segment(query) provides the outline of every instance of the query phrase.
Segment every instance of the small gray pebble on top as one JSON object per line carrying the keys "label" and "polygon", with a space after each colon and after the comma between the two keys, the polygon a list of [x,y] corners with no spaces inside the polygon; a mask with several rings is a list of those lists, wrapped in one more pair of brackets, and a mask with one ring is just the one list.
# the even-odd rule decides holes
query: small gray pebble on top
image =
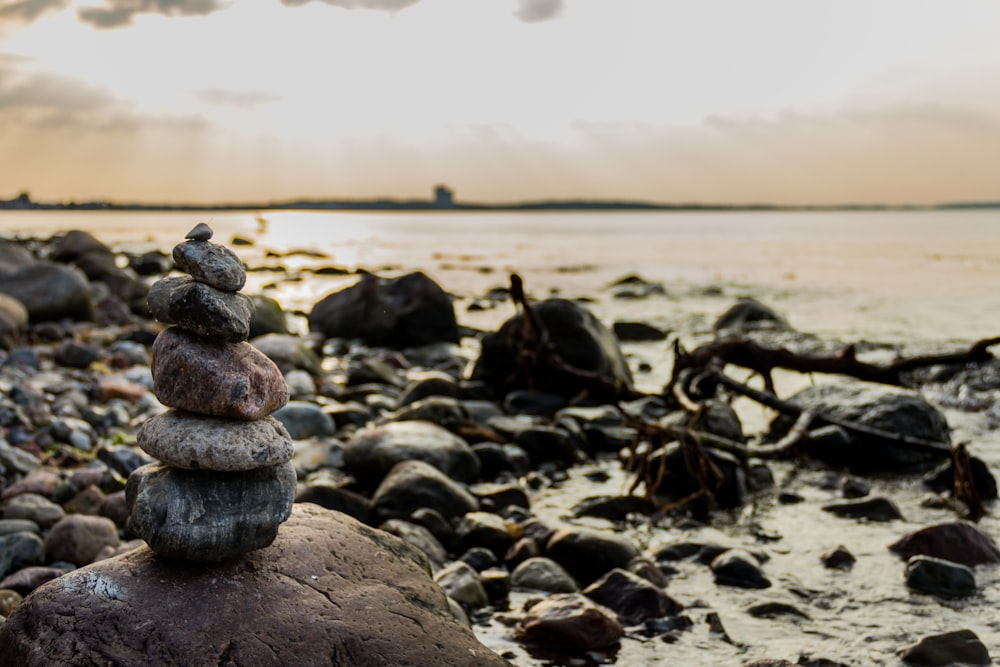
{"label": "small gray pebble on top", "polygon": [[206,223],[198,223],[184,238],[199,241],[207,241],[211,239],[213,235],[212,229]]}

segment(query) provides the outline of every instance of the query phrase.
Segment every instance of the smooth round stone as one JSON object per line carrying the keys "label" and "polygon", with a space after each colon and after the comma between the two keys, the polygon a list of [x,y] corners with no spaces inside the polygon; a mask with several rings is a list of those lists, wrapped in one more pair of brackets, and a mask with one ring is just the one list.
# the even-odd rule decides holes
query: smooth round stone
{"label": "smooth round stone", "polygon": [[249,471],[229,472],[182,470],[156,463],[137,469],[129,478],[126,488],[126,500],[130,513],[128,528],[144,539],[155,552],[164,557],[203,562],[222,562],[270,545],[277,535],[278,526],[289,517],[295,496],[296,476],[291,464]]}
{"label": "smooth round stone", "polygon": [[192,240],[174,246],[172,255],[177,268],[189,274],[196,280],[226,292],[236,292],[244,287],[246,280],[246,273],[242,262],[235,253],[224,246],[206,241]]}
{"label": "smooth round stone", "polygon": [[260,351],[247,342],[233,343],[213,341],[175,327],[170,327],[159,334],[153,346],[153,357],[151,367],[155,395],[163,405],[200,414],[226,417],[250,421],[263,418],[286,404],[289,398],[288,388],[278,367]]}
{"label": "smooth round stone", "polygon": [[139,447],[149,455],[172,467],[187,469],[202,469],[218,471],[241,471],[281,465],[290,461],[293,454],[293,445],[288,433],[282,424],[271,416],[255,421],[239,421],[174,410],[149,418],[141,425],[136,434]]}
{"label": "smooth round stone", "polygon": [[210,226],[205,223],[198,223],[184,238],[200,241],[208,241],[213,237],[214,233]]}
{"label": "smooth round stone", "polygon": [[147,302],[152,316],[160,322],[172,324],[206,337],[232,342],[238,342],[248,339],[255,306],[248,296],[232,292],[223,291],[189,277],[178,277],[162,279],[153,284],[147,296]]}

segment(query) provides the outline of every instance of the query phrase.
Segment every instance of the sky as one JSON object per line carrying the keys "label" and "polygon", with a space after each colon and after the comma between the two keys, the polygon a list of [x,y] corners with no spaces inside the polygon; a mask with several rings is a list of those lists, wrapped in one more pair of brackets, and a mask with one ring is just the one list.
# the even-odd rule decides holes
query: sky
{"label": "sky", "polygon": [[575,198],[723,204],[915,204],[1000,200],[1000,0],[182,0],[0,0],[0,200],[28,190],[34,200],[203,203],[325,198],[427,198],[438,182],[452,187],[457,201],[496,202]]}

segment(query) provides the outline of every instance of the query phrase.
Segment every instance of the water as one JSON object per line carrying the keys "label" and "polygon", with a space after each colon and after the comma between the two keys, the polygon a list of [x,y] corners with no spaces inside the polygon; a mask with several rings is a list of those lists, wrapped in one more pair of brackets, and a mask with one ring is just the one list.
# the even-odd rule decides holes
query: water
{"label": "water", "polygon": [[[506,285],[509,272],[519,272],[533,295],[587,296],[602,320],[643,320],[673,331],[686,343],[705,339],[713,319],[741,295],[754,295],[783,313],[796,328],[838,339],[957,347],[1000,334],[1000,211],[633,213],[369,213],[269,211],[261,213],[17,212],[0,212],[0,235],[47,236],[61,230],[87,229],[113,247],[134,250],[171,248],[198,222],[209,222],[222,244],[239,235],[255,243],[235,249],[252,266],[284,267],[285,271],[251,271],[247,291],[272,294],[288,308],[307,312],[322,295],[358,280],[356,276],[317,276],[310,269],[332,265],[393,273],[420,268],[454,294],[459,323],[484,330],[493,328],[514,312],[509,302],[483,311],[467,309],[491,287]],[[790,507],[765,502],[758,517],[763,525],[782,534],[782,540],[764,547],[773,558],[764,568],[776,580],[773,589],[753,593],[716,586],[703,566],[682,564],[668,591],[689,608],[697,627],[674,645],[630,633],[615,656],[619,665],[740,665],[753,658],[780,657],[796,661],[799,650],[854,665],[898,665],[894,650],[925,635],[968,626],[1000,657],[1000,626],[993,614],[1000,601],[1000,569],[980,566],[976,572],[981,592],[966,601],[948,603],[909,593],[902,584],[902,564],[884,548],[902,533],[954,515],[920,506],[921,488],[916,483],[875,480],[876,492],[896,501],[907,519],[889,524],[864,524],[829,518],[817,505],[836,496],[810,485],[798,489],[808,502]],[[612,464],[610,481],[596,484],[575,471],[561,488],[533,497],[533,509],[549,522],[570,521],[568,507],[586,495],[621,493],[626,481]],[[972,452],[1000,471],[1000,432],[986,414],[946,411],[956,441],[969,441]],[[668,347],[659,343],[624,345],[633,368],[646,361],[653,370],[636,374],[639,388],[656,392],[670,374]],[[667,295],[638,300],[614,299],[610,283],[630,273],[664,283]],[[630,527],[628,537],[647,547],[681,537],[711,540],[713,528],[685,534],[668,526]],[[544,664],[511,641],[502,623],[475,628],[492,649],[513,651],[518,665]],[[744,611],[762,600],[792,603],[809,615],[809,620],[755,620]],[[831,572],[817,565],[819,553],[843,543],[859,560],[851,572]],[[736,646],[712,638],[705,629],[697,600],[717,611]],[[742,516],[718,518],[722,537],[755,547]],[[769,416],[756,405],[743,405],[740,413],[751,432],[763,426]],[[1000,535],[1000,521],[989,516],[980,525],[993,536]],[[273,258],[268,253],[306,252]],[[792,468],[778,466],[779,479]]]}

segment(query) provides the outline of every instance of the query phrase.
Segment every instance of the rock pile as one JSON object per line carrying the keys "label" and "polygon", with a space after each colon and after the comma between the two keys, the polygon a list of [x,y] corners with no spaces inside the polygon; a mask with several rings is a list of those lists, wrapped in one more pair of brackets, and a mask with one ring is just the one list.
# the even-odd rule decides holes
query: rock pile
{"label": "rock pile", "polygon": [[140,467],[130,476],[126,489],[130,529],[143,538],[158,555],[192,561],[221,562],[270,545],[277,535],[278,526],[289,517],[295,493],[296,475],[291,464],[292,442],[285,428],[269,414],[287,404],[290,392],[279,369],[268,357],[246,342],[254,309],[252,300],[239,292],[247,278],[240,259],[226,247],[210,242],[212,229],[199,223],[173,251],[173,260],[188,276],[164,278],[152,285],[148,299],[151,314],[160,322],[172,325],[160,333],[153,346],[151,366],[154,394],[170,410],[146,421],[137,432],[138,445],[159,462]]}

